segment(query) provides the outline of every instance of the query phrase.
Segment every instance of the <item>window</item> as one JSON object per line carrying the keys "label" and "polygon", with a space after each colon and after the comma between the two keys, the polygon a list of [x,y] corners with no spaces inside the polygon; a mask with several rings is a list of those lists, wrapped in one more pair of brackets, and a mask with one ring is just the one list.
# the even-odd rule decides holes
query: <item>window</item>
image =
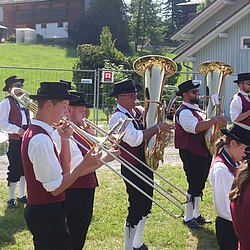
{"label": "window", "polygon": [[41,24],[41,29],[46,29],[47,27],[47,25],[45,24]]}
{"label": "window", "polygon": [[241,49],[250,49],[250,36],[248,37],[241,37]]}
{"label": "window", "polygon": [[58,28],[63,28],[63,22],[59,22],[58,24]]}

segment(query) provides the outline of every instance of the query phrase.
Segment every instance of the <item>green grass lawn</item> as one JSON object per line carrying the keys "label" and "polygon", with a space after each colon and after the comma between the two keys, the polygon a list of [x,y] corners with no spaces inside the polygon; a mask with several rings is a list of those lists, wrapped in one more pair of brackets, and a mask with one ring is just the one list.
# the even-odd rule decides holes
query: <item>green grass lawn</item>
{"label": "green grass lawn", "polygon": [[[96,191],[96,195],[93,220],[88,232],[86,244],[84,249],[89,250],[123,250],[123,227],[127,212],[127,197],[122,179],[104,166],[98,172],[99,186]],[[151,250],[162,250],[166,249],[173,250],[186,249],[190,250],[199,249],[207,250],[218,249],[216,242],[214,223],[205,226],[201,229],[197,230],[191,230],[182,224],[182,218],[174,219],[156,205],[153,205],[152,212],[148,219],[144,233],[144,242],[146,242]],[[23,217],[23,207],[13,210],[8,210],[6,204],[7,194],[6,181],[0,180],[0,191],[1,195],[0,202],[0,249],[7,250],[11,249],[20,250],[24,250],[33,249],[32,240],[31,236],[26,227]],[[175,165],[166,165],[157,170],[167,179],[184,190],[186,189],[186,181],[181,166]],[[214,220],[215,216],[211,193],[211,186],[207,181],[203,202],[201,202],[201,210],[203,215]],[[173,209],[177,212],[164,197],[160,197],[155,191],[154,197],[169,209]],[[171,191],[172,189],[161,183],[162,186]]]}

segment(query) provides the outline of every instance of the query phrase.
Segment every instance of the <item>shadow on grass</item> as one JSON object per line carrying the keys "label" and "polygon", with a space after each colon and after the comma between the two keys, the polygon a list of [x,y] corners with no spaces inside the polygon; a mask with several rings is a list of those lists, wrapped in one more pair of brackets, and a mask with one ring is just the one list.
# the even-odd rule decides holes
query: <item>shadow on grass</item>
{"label": "shadow on grass", "polygon": [[6,208],[4,211],[4,215],[0,217],[0,249],[2,249],[2,247],[10,247],[16,244],[15,238],[15,234],[26,229],[27,229],[26,224],[24,217],[24,205],[19,203],[17,208],[13,208],[11,209],[6,206]]}
{"label": "shadow on grass", "polygon": [[197,243],[197,250],[211,250],[211,249],[215,250],[219,250],[219,246],[217,245],[217,241],[216,236],[213,230],[209,229],[204,226],[200,229],[194,229],[190,230],[190,231],[195,238],[197,238],[198,242]]}

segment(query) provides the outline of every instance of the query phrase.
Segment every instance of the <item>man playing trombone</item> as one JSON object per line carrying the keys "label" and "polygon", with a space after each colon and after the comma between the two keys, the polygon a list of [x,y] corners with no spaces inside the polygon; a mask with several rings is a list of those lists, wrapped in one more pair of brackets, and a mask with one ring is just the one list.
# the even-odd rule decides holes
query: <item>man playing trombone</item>
{"label": "man playing trombone", "polygon": [[[128,79],[123,80],[114,84],[113,92],[109,95],[112,97],[116,97],[118,104],[110,120],[109,126],[112,127],[121,119],[131,118],[132,122],[126,127],[125,134],[120,145],[122,146],[136,157],[145,162],[144,145],[145,141],[161,131],[166,132],[170,127],[165,123],[160,123],[148,129],[144,129],[142,114],[140,110],[136,108],[137,92],[141,90],[141,86]],[[147,245],[142,242],[142,234],[146,219],[151,210],[152,205],[152,201],[136,189],[131,185],[125,181],[129,204],[128,213],[124,229],[124,238],[125,242],[124,249],[129,250],[137,249],[144,250],[148,249]],[[151,197],[153,196],[153,188],[147,184],[141,179],[124,166],[122,164],[121,171],[122,175],[135,184],[138,188],[142,190]],[[129,155],[125,151],[121,150],[121,156],[153,180],[153,173],[134,158]]]}
{"label": "man playing trombone", "polygon": [[[95,152],[94,149],[90,150],[75,168],[67,172],[62,170],[69,168],[70,160],[69,142],[68,138],[73,132],[65,120],[62,125],[58,125],[61,119],[67,112],[69,101],[77,100],[80,96],[70,94],[67,88],[67,84],[56,82],[42,82],[40,87],[36,95],[30,95],[30,98],[37,101],[38,109],[34,120],[31,121],[31,125],[24,135],[22,146],[22,158],[24,165],[24,171],[27,183],[28,202],[25,211],[25,219],[29,229],[32,232],[35,249],[41,249],[52,250],[56,249],[65,250],[73,250],[71,237],[67,229],[67,225],[65,219],[65,195],[64,191],[77,180],[78,177],[88,174],[101,166],[100,160],[102,155],[101,152]],[[58,151],[57,146],[52,138],[52,133],[56,125],[58,128],[58,132],[61,137],[61,152]]]}

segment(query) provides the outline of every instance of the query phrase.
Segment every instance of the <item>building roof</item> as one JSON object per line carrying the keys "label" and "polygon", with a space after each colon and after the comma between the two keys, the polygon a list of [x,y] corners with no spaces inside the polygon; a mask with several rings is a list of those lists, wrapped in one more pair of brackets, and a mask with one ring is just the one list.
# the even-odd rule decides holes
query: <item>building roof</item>
{"label": "building roof", "polygon": [[40,2],[49,1],[47,0],[1,0],[0,5],[6,5],[15,4],[30,3]]}
{"label": "building roof", "polygon": [[180,6],[184,6],[193,5],[197,5],[201,3],[203,1],[201,0],[191,0],[190,2],[180,3],[176,5]]}
{"label": "building roof", "polygon": [[186,61],[187,57],[194,54],[205,46],[218,36],[223,35],[223,34],[227,29],[240,20],[245,17],[245,16],[250,14],[250,7],[249,3],[247,3],[234,13],[212,29],[204,35],[199,39],[190,45],[173,59],[177,62]]}

